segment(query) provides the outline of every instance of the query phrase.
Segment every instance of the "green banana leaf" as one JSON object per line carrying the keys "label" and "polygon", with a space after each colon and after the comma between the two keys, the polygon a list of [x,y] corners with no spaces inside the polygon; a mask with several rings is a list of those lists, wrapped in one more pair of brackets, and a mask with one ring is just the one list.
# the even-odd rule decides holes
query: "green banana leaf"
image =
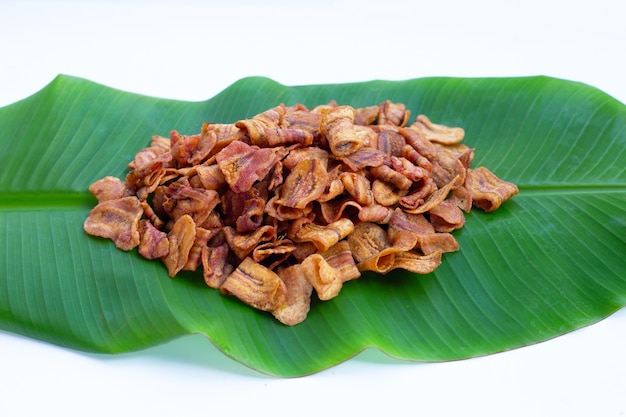
{"label": "green banana leaf", "polygon": [[[334,366],[368,347],[376,347],[396,358],[420,361],[447,361],[486,355],[544,341],[601,320],[626,305],[626,105],[588,85],[546,77],[463,79],[441,78],[287,87],[265,78],[245,78],[205,102],[185,102],[134,95],[73,77],[60,76],[34,95],[0,110],[0,329],[83,351],[114,353],[144,349],[193,332],[206,335],[224,354],[260,372],[281,376],[303,376]],[[281,103],[313,106],[331,101],[356,106],[375,105],[387,99],[406,104],[412,115],[427,114],[434,122],[465,128],[467,145],[476,149],[473,166],[487,166],[501,178],[518,184],[521,193],[490,214],[472,210],[463,229],[454,233],[461,251],[445,254],[441,265],[433,274],[417,275],[399,270],[384,276],[369,274],[345,284],[338,298],[314,303],[306,321],[291,328],[203,284],[200,271],[169,278],[162,262],[144,260],[136,251],[120,252],[111,241],[86,235],[82,223],[96,202],[86,188],[94,181],[108,175],[125,178],[128,161],[157,134],[168,136],[171,129],[190,134],[199,132],[202,122],[235,122]]]}

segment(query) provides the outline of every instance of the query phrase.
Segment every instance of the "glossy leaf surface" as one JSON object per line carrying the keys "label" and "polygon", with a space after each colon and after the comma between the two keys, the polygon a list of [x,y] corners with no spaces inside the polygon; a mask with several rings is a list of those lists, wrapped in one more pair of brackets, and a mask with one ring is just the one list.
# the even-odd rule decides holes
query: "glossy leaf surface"
{"label": "glossy leaf surface", "polygon": [[[69,76],[60,76],[35,95],[0,110],[0,328],[75,349],[111,353],[141,349],[191,333],[204,333],[223,353],[259,371],[282,376],[306,375],[339,363],[372,345],[397,358],[425,361],[444,361],[489,354],[546,340],[600,320],[626,304],[626,106],[598,90],[582,84],[543,77],[503,79],[468,79],[432,78],[403,81],[288,87],[260,77],[241,80],[210,100],[191,103],[133,95]],[[521,193],[491,215],[472,210],[463,229],[455,233],[461,251],[444,255],[443,264],[432,274],[420,276],[398,271],[383,277],[370,274],[346,284],[337,299],[314,304],[306,322],[291,328],[204,285],[200,273],[185,273],[171,280],[161,262],[147,261],[135,252],[121,252],[110,241],[88,236],[81,227],[95,200],[86,189],[92,182],[109,174],[124,179],[127,164],[154,134],[167,135],[173,129],[189,134],[199,132],[202,122],[235,122],[281,103],[314,106],[331,100],[359,107],[390,100],[405,103],[413,116],[424,113],[436,122],[466,129],[465,144],[477,150],[472,166],[486,165],[500,177],[518,184]]]}

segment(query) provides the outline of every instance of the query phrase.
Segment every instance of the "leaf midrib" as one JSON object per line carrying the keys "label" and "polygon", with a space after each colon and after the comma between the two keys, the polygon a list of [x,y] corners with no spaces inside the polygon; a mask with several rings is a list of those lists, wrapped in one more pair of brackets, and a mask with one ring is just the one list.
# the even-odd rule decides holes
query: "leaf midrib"
{"label": "leaf midrib", "polygon": [[50,210],[73,210],[89,208],[93,207],[97,202],[94,196],[88,192],[60,191],[50,191],[32,192],[0,192],[0,211],[21,211]]}
{"label": "leaf midrib", "polygon": [[551,185],[547,185],[543,184],[539,185],[519,185],[518,187],[520,191],[519,195],[527,196],[538,195],[552,196],[574,194],[593,194],[616,193],[622,193],[626,192],[626,184],[573,184],[569,185],[565,184]]}
{"label": "leaf midrib", "polygon": [[[0,211],[63,210],[73,210],[91,208],[98,202],[90,192],[59,191],[30,192],[0,192]],[[533,196],[538,195],[551,196],[573,194],[612,193],[626,193],[626,184],[602,184],[544,185],[519,185],[520,196]]]}

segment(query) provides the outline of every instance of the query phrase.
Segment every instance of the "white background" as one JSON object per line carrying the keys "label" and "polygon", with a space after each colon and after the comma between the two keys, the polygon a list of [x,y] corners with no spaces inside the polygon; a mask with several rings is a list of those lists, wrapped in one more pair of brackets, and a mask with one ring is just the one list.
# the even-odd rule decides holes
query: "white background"
{"label": "white background", "polygon": [[[547,75],[592,84],[626,103],[626,4],[620,0],[572,1],[375,1],[312,0],[301,4],[284,0],[178,1],[10,1],[0,0],[0,107],[25,98],[45,86],[59,73],[74,75],[125,90],[153,96],[197,101],[210,98],[238,79],[252,75],[264,75],[288,85],[349,82],[376,79],[400,80],[428,76],[508,76]],[[626,416],[626,309],[598,323],[544,343],[486,357],[450,363],[419,364],[396,361],[372,349],[342,364],[306,378],[284,379],[263,376],[226,357],[201,336],[190,336],[145,351],[115,356],[84,354],[0,331],[0,412],[1,416],[64,415],[218,415],[228,413],[263,415],[339,415],[518,416]]]}

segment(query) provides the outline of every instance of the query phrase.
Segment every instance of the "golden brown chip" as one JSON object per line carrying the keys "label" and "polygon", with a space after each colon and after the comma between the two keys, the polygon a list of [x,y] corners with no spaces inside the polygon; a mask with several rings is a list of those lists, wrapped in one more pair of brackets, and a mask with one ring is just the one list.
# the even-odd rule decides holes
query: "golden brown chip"
{"label": "golden brown chip", "polygon": [[339,270],[333,268],[320,253],[315,253],[307,257],[300,263],[303,272],[306,278],[314,288],[320,300],[328,300],[338,295],[342,287],[343,281]]}
{"label": "golden brown chip", "polygon": [[472,197],[473,205],[487,212],[495,211],[501,204],[513,196],[519,193],[517,186],[513,183],[502,180],[485,167],[480,167],[476,169],[469,170],[468,176],[465,182],[465,186],[469,191]]}
{"label": "golden brown chip", "polygon": [[369,270],[384,274],[391,270],[395,261],[395,250],[389,250],[392,246],[389,240],[387,233],[382,227],[377,224],[364,222],[357,225],[352,234],[347,238],[353,255],[357,263],[357,267],[361,271]]}
{"label": "golden brown chip", "polygon": [[244,233],[239,233],[233,228],[229,226],[225,226],[222,230],[230,248],[237,257],[242,260],[248,256],[259,244],[272,241],[276,238],[276,228],[271,225],[265,225],[250,232]]}
{"label": "golden brown chip", "polygon": [[348,241],[344,239],[339,242],[325,251],[321,253],[322,256],[330,266],[338,272],[343,283],[360,277],[360,272],[357,267],[354,258],[350,249],[350,246]]}
{"label": "golden brown chip", "polygon": [[190,135],[182,135],[175,130],[170,133],[170,142],[171,144],[170,151],[176,168],[188,167],[188,166],[192,165],[192,161],[196,161],[201,162],[209,153],[210,149],[202,151],[200,155],[196,155],[198,146],[200,144],[201,136],[200,134]]}
{"label": "golden brown chip", "polygon": [[136,197],[131,196],[118,199],[102,201],[93,208],[84,223],[84,230],[88,233],[95,236],[111,239],[119,249],[127,251],[132,249],[138,246],[140,242],[139,221],[143,213],[143,210],[139,201]]}
{"label": "golden brown chip", "polygon": [[365,137],[358,134],[354,127],[355,109],[349,106],[337,106],[324,113],[320,125],[320,131],[322,135],[326,137],[330,149],[333,154],[337,156],[345,156],[355,152],[365,144]]}
{"label": "golden brown chip", "polygon": [[346,218],[343,218],[326,225],[323,225],[310,222],[297,222],[291,223],[296,226],[288,229],[288,236],[296,242],[309,242],[313,243],[319,252],[325,251],[350,234],[354,230],[354,225],[352,221]]}
{"label": "golden brown chip", "polygon": [[392,166],[384,165],[379,165],[381,166],[372,167],[369,172],[376,179],[392,185],[397,189],[402,190],[408,190],[412,186],[413,182],[402,173],[397,170]]}
{"label": "golden brown chip", "polygon": [[196,224],[195,231],[195,238],[189,253],[187,261],[182,270],[195,271],[200,265],[202,261],[202,252],[207,245],[209,241],[215,236],[216,232],[215,230],[206,229],[197,225]]}
{"label": "golden brown chip", "polygon": [[345,191],[352,196],[357,203],[363,206],[374,204],[374,198],[371,189],[371,185],[369,180],[363,174],[354,172],[344,172],[339,177]]}
{"label": "golden brown chip", "polygon": [[409,188],[404,189],[398,188],[393,184],[376,178],[372,183],[372,194],[376,203],[386,207],[395,207],[401,200],[409,192]]}
{"label": "golden brown chip", "polygon": [[451,152],[444,150],[438,150],[435,156],[431,161],[432,167],[431,177],[438,187],[442,187],[451,182],[452,182],[456,177],[459,185],[464,183],[467,174],[467,170],[462,161]]}
{"label": "golden brown chip", "polygon": [[307,216],[312,212],[313,208],[311,204],[305,206],[301,208],[296,208],[282,204],[283,201],[280,197],[282,186],[277,189],[277,194],[268,200],[265,207],[265,213],[278,221],[284,222],[302,218]]}
{"label": "golden brown chip", "polygon": [[131,191],[126,184],[116,177],[107,176],[89,185],[89,190],[97,199],[100,202],[108,200],[114,200],[133,195]]}
{"label": "golden brown chip", "polygon": [[414,209],[405,209],[406,212],[415,214],[424,213],[429,211],[443,202],[447,197],[450,192],[455,188],[460,185],[459,181],[459,177],[455,177],[454,179],[442,187],[432,192],[428,197],[425,202]]}
{"label": "golden brown chip", "polygon": [[219,190],[226,182],[221,170],[218,165],[201,165],[196,167],[196,174],[202,186],[206,190]]}
{"label": "golden brown chip", "polygon": [[409,127],[420,131],[425,139],[429,141],[450,145],[460,143],[464,138],[465,134],[464,129],[457,127],[450,127],[443,125],[433,123],[426,115],[418,115],[414,123]]}
{"label": "golden brown chip", "polygon": [[441,263],[442,250],[438,250],[427,255],[421,255],[413,251],[402,251],[395,253],[394,263],[391,269],[402,269],[419,274],[427,274],[433,272]]}
{"label": "golden brown chip", "polygon": [[452,190],[452,193],[449,198],[462,210],[467,213],[470,212],[472,205],[472,198],[471,194],[468,189],[464,186],[460,186]]}
{"label": "golden brown chip", "polygon": [[[351,171],[359,171],[371,167],[378,167],[384,164],[386,156],[382,151],[374,148],[367,148],[363,147],[347,155],[338,157],[340,161],[346,165]],[[365,141],[368,138],[364,137]]]}
{"label": "golden brown chip", "polygon": [[292,326],[300,323],[305,320],[310,309],[310,305],[313,288],[311,284],[306,277],[302,265],[296,264],[277,271],[285,286],[285,294],[284,301],[272,310],[273,316],[285,325]]}
{"label": "golden brown chip", "polygon": [[363,222],[368,222],[382,224],[387,224],[389,221],[393,213],[393,208],[376,203],[362,207],[358,214],[359,220]]}
{"label": "golden brown chip", "polygon": [[451,232],[462,227],[465,223],[465,217],[463,213],[453,200],[447,199],[440,204],[429,210],[429,214],[430,220],[434,228],[438,232]]}
{"label": "golden brown chip", "polygon": [[248,257],[243,260],[239,265],[226,279],[220,288],[223,292],[234,295],[242,301],[260,310],[271,311],[285,304],[286,288],[284,283],[277,274]]}
{"label": "golden brown chip", "polygon": [[408,213],[400,209],[396,209],[393,214],[389,222],[388,231],[389,237],[391,241],[397,240],[397,235],[404,232],[408,232],[414,235],[416,242],[414,249],[419,249],[423,254],[427,255],[437,251],[446,252],[450,252],[457,251],[459,247],[455,238],[449,233],[438,233],[430,221],[422,214],[414,214]]}
{"label": "golden brown chip", "polygon": [[315,141],[319,140],[321,136],[319,129],[322,117],[321,113],[313,111],[309,111],[305,106],[299,104],[294,106],[285,108],[285,113],[282,119],[281,127],[291,128],[309,131],[313,136]]}

